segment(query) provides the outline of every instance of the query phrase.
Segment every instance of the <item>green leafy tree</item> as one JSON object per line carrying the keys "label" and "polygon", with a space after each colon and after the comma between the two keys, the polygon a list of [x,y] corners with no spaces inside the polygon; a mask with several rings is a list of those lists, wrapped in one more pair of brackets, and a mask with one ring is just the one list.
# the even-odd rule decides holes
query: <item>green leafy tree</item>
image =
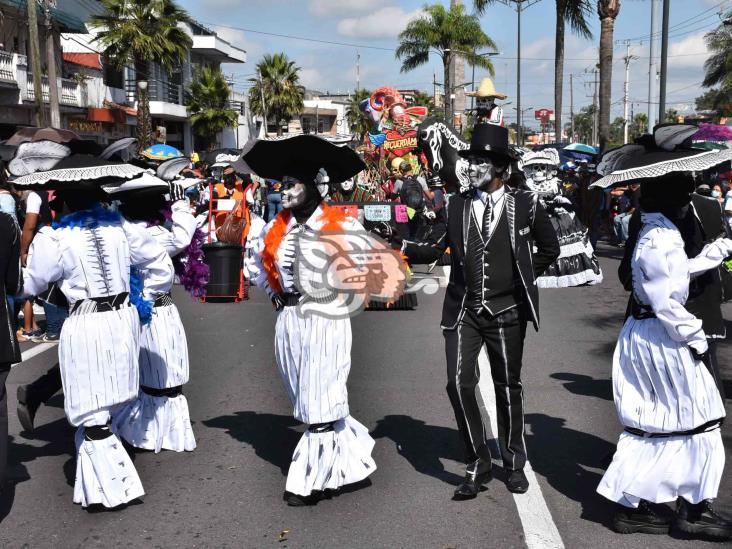
{"label": "green leafy tree", "polygon": [[346,110],[346,116],[349,126],[351,132],[357,135],[361,138],[370,130],[370,123],[360,108],[360,103],[371,96],[371,91],[364,89],[358,89],[350,96],[348,102]]}
{"label": "green leafy tree", "polygon": [[442,4],[425,5],[423,15],[409,23],[399,36],[400,43],[395,55],[402,63],[401,72],[407,72],[428,63],[430,53],[436,53],[443,62],[445,99],[445,120],[452,121],[452,105],[450,99],[453,86],[450,76],[450,65],[455,56],[462,56],[468,64],[486,69],[490,74],[494,74],[493,65],[488,58],[478,55],[477,51],[484,48],[497,49],[496,45],[492,39],[484,33],[476,16],[465,13],[464,5],[452,5],[448,11]]}
{"label": "green leafy tree", "polygon": [[[592,139],[594,118],[595,117],[596,109],[592,104],[591,106],[582,107],[579,112],[575,113],[574,118],[574,129],[576,140],[582,143],[591,143]],[[568,124],[564,127],[568,134],[571,132],[571,124]]]}
{"label": "green leafy tree", "polygon": [[177,66],[187,58],[188,52],[192,46],[192,39],[179,24],[190,20],[189,14],[172,0],[100,0],[106,13],[90,17],[90,25],[99,29],[95,39],[104,49],[104,53],[119,70],[128,66],[135,66],[138,81],[148,77],[147,63],[151,61],[157,62],[170,73]]}
{"label": "green leafy tree", "polygon": [[[721,24],[710,32],[705,35],[705,39],[708,49],[712,52],[711,56],[707,59],[704,65],[705,73],[705,77],[702,83],[704,87],[720,86],[727,89],[732,89],[732,27],[724,24]],[[732,10],[726,14],[725,20],[732,16]]]}
{"label": "green leafy tree", "polygon": [[704,111],[714,111],[717,117],[727,117],[732,116],[732,89],[728,88],[714,88],[707,91],[701,96],[697,97],[695,101],[697,110]]}
{"label": "green leafy tree", "polygon": [[235,127],[238,122],[238,112],[229,107],[230,87],[221,70],[205,67],[195,73],[193,80],[187,90],[187,104],[191,122],[194,132],[205,139],[210,150],[216,146],[216,136],[227,127]]}
{"label": "green leafy tree", "polygon": [[600,47],[599,55],[600,61],[599,65],[600,71],[599,102],[599,124],[598,132],[600,149],[605,150],[610,136],[609,131],[611,96],[612,66],[613,60],[613,38],[615,21],[619,13],[621,5],[620,0],[597,0],[597,11],[601,24]]}
{"label": "green leafy tree", "polygon": [[282,135],[282,125],[301,114],[304,109],[304,101],[305,89],[300,83],[299,76],[301,68],[284,53],[276,53],[274,54],[265,54],[262,59],[256,66],[257,78],[248,79],[253,83],[249,93],[250,107],[253,113],[274,120],[277,127],[277,135]]}
{"label": "green leafy tree", "polygon": [[647,115],[644,113],[639,113],[634,116],[629,129],[629,138],[631,142],[642,135],[647,133],[648,119]]}
{"label": "green leafy tree", "polygon": [[670,123],[674,123],[678,122],[680,116],[678,111],[674,109],[668,109],[665,114],[664,118],[664,122]]}

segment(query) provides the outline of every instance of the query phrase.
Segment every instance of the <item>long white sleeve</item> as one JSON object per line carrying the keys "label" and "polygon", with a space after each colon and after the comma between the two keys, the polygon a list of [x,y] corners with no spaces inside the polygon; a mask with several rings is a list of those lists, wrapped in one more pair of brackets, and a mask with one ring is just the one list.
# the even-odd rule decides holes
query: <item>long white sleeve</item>
{"label": "long white sleeve", "polygon": [[60,246],[53,229],[44,226],[35,236],[30,246],[27,265],[23,270],[23,288],[22,297],[29,297],[38,295],[47,289],[50,284],[59,280],[63,277],[63,265]]}
{"label": "long white sleeve", "polygon": [[143,278],[143,295],[145,299],[154,300],[157,296],[169,292],[173,284],[174,270],[172,262],[165,249],[150,236],[144,229],[124,220],[122,226],[129,244],[131,265],[145,271]]}
{"label": "long white sleeve", "polygon": [[642,249],[638,261],[642,274],[641,280],[634,280],[634,283],[639,283],[649,305],[672,339],[687,344],[700,353],[705,352],[708,347],[701,320],[687,311],[682,303],[688,290],[689,275],[686,269],[687,260],[680,239],[665,239],[659,234],[660,238],[655,238]]}
{"label": "long white sleeve", "polygon": [[273,291],[269,287],[267,273],[263,266],[261,254],[264,249],[264,240],[265,236],[272,225],[272,221],[262,228],[258,234],[254,234],[250,231],[247,244],[249,251],[245,257],[244,264],[250,280],[257,286],[265,290],[271,297]]}
{"label": "long white sleeve", "polygon": [[732,240],[725,238],[720,238],[706,245],[697,256],[688,260],[688,264],[690,275],[693,278],[719,266],[726,258],[732,256]]}
{"label": "long white sleeve", "polygon": [[197,227],[197,221],[190,211],[188,204],[186,200],[180,200],[172,204],[172,226],[170,231],[171,235],[170,241],[166,246],[166,250],[171,257],[174,257],[181,253],[191,242]]}

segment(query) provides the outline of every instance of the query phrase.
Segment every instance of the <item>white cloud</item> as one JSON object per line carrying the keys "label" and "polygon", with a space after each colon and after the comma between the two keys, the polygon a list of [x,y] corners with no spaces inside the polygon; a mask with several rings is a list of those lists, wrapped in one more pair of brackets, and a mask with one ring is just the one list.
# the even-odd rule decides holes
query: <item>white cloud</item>
{"label": "white cloud", "polygon": [[310,0],[309,7],[310,13],[319,17],[338,17],[349,16],[362,13],[374,12],[386,3],[386,0],[372,0],[368,1],[360,0]]}
{"label": "white cloud", "polygon": [[301,84],[307,88],[312,89],[320,90],[327,81],[319,70],[313,67],[306,68],[301,68],[299,75]]}
{"label": "white cloud", "polygon": [[701,68],[710,54],[707,48],[704,38],[705,32],[700,33],[691,35],[678,42],[671,43],[669,49],[669,57],[668,61],[669,67],[678,68]]}
{"label": "white cloud", "polygon": [[265,51],[258,41],[249,40],[245,32],[237,29],[219,26],[211,26],[212,30],[221,38],[237,48],[244,49],[247,53],[247,63],[256,63]]}
{"label": "white cloud", "polygon": [[382,9],[377,12],[363,17],[342,19],[338,22],[337,30],[340,35],[355,38],[394,38],[406,27],[408,23],[417,18],[423,13],[421,9],[410,12],[405,12],[402,8],[390,6]]}

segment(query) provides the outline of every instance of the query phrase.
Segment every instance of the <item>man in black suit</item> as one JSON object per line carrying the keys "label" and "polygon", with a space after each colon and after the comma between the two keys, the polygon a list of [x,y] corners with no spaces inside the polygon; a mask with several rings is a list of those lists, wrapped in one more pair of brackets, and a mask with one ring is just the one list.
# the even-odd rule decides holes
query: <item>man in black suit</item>
{"label": "man in black suit", "polygon": [[487,349],[496,396],[498,435],[504,467],[508,470],[507,487],[514,493],[526,493],[529,484],[522,470],[526,461],[521,374],[523,348],[527,322],[531,320],[537,330],[539,325],[537,277],[560,255],[560,249],[556,234],[544,209],[535,194],[507,187],[512,156],[508,147],[508,131],[496,125],[483,124],[475,127],[470,149],[459,153],[470,162],[470,178],[473,189],[467,196],[454,196],[448,201],[447,232],[440,240],[421,243],[405,242],[401,248],[413,263],[430,263],[442,255],[448,247],[451,252],[451,272],[445,298],[441,325],[445,339],[448,381],[447,390],[466,449],[467,466],[465,479],[455,492],[455,499],[474,498],[491,476],[491,458],[476,393],[479,378],[478,355],[484,344]]}
{"label": "man in black suit", "polygon": [[8,437],[7,396],[5,385],[12,363],[21,362],[21,355],[15,331],[12,327],[10,312],[8,306],[7,296],[18,294],[22,288],[22,281],[20,265],[20,230],[14,219],[8,214],[0,212],[0,324],[3,328],[0,332],[0,492],[4,482],[7,459]]}
{"label": "man in black suit", "polygon": [[[704,362],[714,377],[723,399],[725,395],[717,361],[716,350],[717,340],[726,338],[726,329],[721,309],[722,297],[722,287],[719,270],[713,269],[691,280],[688,299],[685,305],[687,310],[702,320],[703,329],[708,340],[709,350],[704,357]],[[707,243],[712,242],[725,232],[723,213],[720,203],[715,199],[693,193],[688,206],[679,211],[678,217],[671,220],[678,228],[684,241],[686,254],[690,258],[696,257]],[[631,219],[629,227],[629,238],[626,244],[624,256],[618,270],[619,279],[627,291],[632,291],[631,259],[641,227],[640,212],[636,212]]]}

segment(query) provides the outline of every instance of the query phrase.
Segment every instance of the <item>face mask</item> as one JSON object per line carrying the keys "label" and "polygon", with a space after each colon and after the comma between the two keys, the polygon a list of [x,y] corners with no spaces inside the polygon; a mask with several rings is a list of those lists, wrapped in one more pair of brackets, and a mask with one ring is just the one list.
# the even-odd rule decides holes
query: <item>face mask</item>
{"label": "face mask", "polygon": [[716,190],[713,190],[711,194],[712,197],[717,198],[721,197],[721,192]]}
{"label": "face mask", "polygon": [[353,190],[354,186],[354,181],[351,179],[347,179],[349,180],[344,181],[340,184],[341,188],[344,192],[349,192]]}
{"label": "face mask", "polygon": [[297,182],[283,192],[282,199],[282,207],[286,209],[297,209],[298,207],[303,205],[306,199],[306,191],[305,186],[302,182]]}
{"label": "face mask", "polygon": [[471,186],[475,189],[482,189],[487,188],[490,184],[500,173],[490,158],[478,157],[473,157],[469,159],[469,178]]}

